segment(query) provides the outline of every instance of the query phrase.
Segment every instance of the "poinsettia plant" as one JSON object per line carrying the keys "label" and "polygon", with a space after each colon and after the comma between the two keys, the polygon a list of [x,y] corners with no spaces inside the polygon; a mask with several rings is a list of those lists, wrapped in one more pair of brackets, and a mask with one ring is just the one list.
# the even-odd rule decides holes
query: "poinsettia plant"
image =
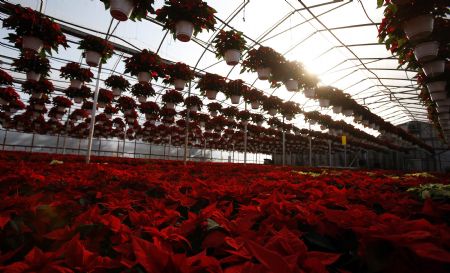
{"label": "poinsettia plant", "polygon": [[131,92],[133,96],[138,97],[143,97],[147,98],[150,97],[155,96],[156,92],[155,91],[150,83],[137,83],[131,88]]}
{"label": "poinsettia plant", "polygon": [[69,97],[73,99],[77,98],[86,99],[91,97],[92,96],[92,92],[90,88],[86,86],[82,86],[80,89],[76,88],[70,87],[65,90],[65,94]]}
{"label": "poinsettia plant", "polygon": [[262,101],[262,100],[264,96],[263,92],[255,88],[250,88],[244,92],[243,95],[244,100],[249,103]]}
{"label": "poinsettia plant", "polygon": [[72,106],[72,104],[71,100],[63,96],[55,96],[57,97],[53,97],[53,105],[57,107],[68,108]]}
{"label": "poinsettia plant", "polygon": [[[183,21],[188,22],[193,25],[193,34],[196,35],[204,30],[214,30],[214,25],[216,24],[216,20],[214,17],[216,10],[211,7],[205,2],[201,0],[166,0],[163,7],[160,9],[156,10],[156,20],[164,24],[163,29],[169,30],[173,35],[174,39],[177,38],[177,24]],[[185,42],[190,41],[190,36],[184,35],[182,36],[178,35],[178,39]]]}
{"label": "poinsettia plant", "polygon": [[112,44],[111,44],[106,40],[102,38],[95,36],[89,35],[85,37],[80,41],[78,49],[84,50],[83,51],[83,57],[86,57],[88,51],[91,51],[99,53],[101,58],[100,57],[100,62],[104,64],[105,63],[106,63],[108,59],[112,57],[114,50],[114,48]]}
{"label": "poinsettia plant", "polygon": [[241,110],[243,111],[239,111],[237,115],[236,114],[237,119],[241,120],[242,121],[249,121],[251,117],[251,113],[247,110]]}
{"label": "poinsettia plant", "polygon": [[160,108],[156,102],[149,101],[147,102],[142,103],[139,105],[139,109],[141,113],[151,115],[158,116],[160,109]]}
{"label": "poinsettia plant", "polygon": [[296,115],[301,113],[302,112],[300,107],[299,104],[296,103],[292,101],[286,101],[288,102],[283,102],[280,106],[280,112],[284,117],[291,118]]}
{"label": "poinsettia plant", "polygon": [[208,90],[221,91],[225,88],[226,84],[225,78],[221,76],[216,74],[206,73],[206,74],[202,76],[199,80],[197,84],[197,89],[200,89],[201,94],[204,96]]}
{"label": "poinsettia plant", "polygon": [[289,80],[294,80],[301,84],[303,83],[304,77],[304,68],[302,64],[298,62],[284,60],[278,63],[275,63],[270,77],[268,78],[271,83],[271,88],[279,87],[284,84]]}
{"label": "poinsettia plant", "polygon": [[26,49],[22,51],[19,58],[14,60],[12,64],[15,68],[16,71],[29,72],[33,72],[39,74],[44,77],[48,76],[50,70],[50,66],[49,61],[46,57],[38,54],[35,51]]}
{"label": "poinsettia plant", "polygon": [[227,117],[235,117],[237,116],[239,112],[238,108],[233,106],[228,106],[230,107],[223,108],[221,111],[222,114]]}
{"label": "poinsettia plant", "polygon": [[74,80],[78,80],[82,82],[91,82],[94,75],[90,69],[81,67],[79,63],[71,62],[60,68],[60,77],[66,79]]}
{"label": "poinsettia plant", "polygon": [[110,115],[117,114],[119,111],[120,110],[116,107],[112,105],[106,105],[103,112],[108,115]]}
{"label": "poinsettia plant", "polygon": [[43,47],[46,52],[51,53],[52,49],[58,52],[58,48],[60,45],[67,49],[68,46],[65,35],[63,34],[59,25],[40,13],[30,8],[24,8],[20,5],[13,5],[6,3],[10,12],[10,16],[3,21],[3,27],[14,30],[14,33],[10,33],[7,39],[19,47],[23,47],[23,40],[29,37],[34,37],[40,39]]}
{"label": "poinsettia plant", "polygon": [[54,91],[54,87],[52,83],[52,82],[46,79],[42,79],[38,81],[30,80],[25,81],[22,85],[22,90],[26,93],[31,94],[33,93],[48,94],[52,93]]}
{"label": "poinsettia plant", "polygon": [[188,107],[197,106],[199,108],[201,108],[203,105],[203,103],[201,99],[197,96],[192,95],[187,97],[186,98],[184,101],[184,105]]}
{"label": "poinsettia plant", "polygon": [[251,114],[251,118],[252,122],[257,123],[255,124],[259,124],[261,123],[265,121],[263,120],[265,120],[263,115],[255,113],[253,114]]}
{"label": "poinsettia plant", "polygon": [[241,53],[247,49],[246,42],[243,37],[243,33],[232,30],[227,31],[221,30],[218,34],[213,41],[215,47],[216,53],[216,57],[219,59],[224,57],[226,51],[231,50],[236,50]]}
{"label": "poinsettia plant", "polygon": [[20,98],[19,94],[17,93],[13,87],[9,86],[5,87],[0,87],[0,103],[1,105],[5,105],[9,103],[14,100],[16,100]]}
{"label": "poinsettia plant", "polygon": [[140,52],[136,53],[129,57],[124,60],[125,64],[125,73],[129,73],[134,76],[138,76],[142,72],[148,72],[152,78],[156,80],[160,77],[165,77],[165,66],[162,61],[160,57],[155,53],[149,50],[145,49]]}
{"label": "poinsettia plant", "polygon": [[130,85],[129,81],[122,76],[118,75],[110,75],[105,81],[105,85],[111,88],[117,88],[123,91],[125,91],[129,89]]}
{"label": "poinsettia plant", "polygon": [[112,91],[103,88],[99,89],[98,98],[99,107],[101,105],[102,109],[106,104],[110,104],[113,101],[114,97],[114,95]]}
{"label": "poinsettia plant", "polygon": [[221,111],[223,107],[222,104],[221,104],[217,102],[212,102],[207,105],[208,111],[210,112],[214,111],[219,112]]}
{"label": "poinsettia plant", "polygon": [[0,70],[0,85],[12,85],[13,81],[13,79],[11,75],[10,75],[5,71],[1,69]]}
{"label": "poinsettia plant", "polygon": [[130,110],[135,109],[137,105],[135,101],[135,100],[130,97],[125,96],[121,96],[117,101],[117,105],[120,110],[124,112],[128,110]]}
{"label": "poinsettia plant", "polygon": [[285,59],[282,55],[269,47],[261,46],[257,49],[252,49],[248,51],[246,58],[242,63],[242,67],[241,72],[242,73],[246,71],[251,72],[257,72],[258,69],[263,68],[274,68],[276,64],[280,63]]}
{"label": "poinsettia plant", "polygon": [[167,65],[165,70],[167,75],[169,76],[168,78],[164,79],[163,83],[169,84],[173,84],[175,80],[182,80],[187,82],[193,80],[195,76],[194,72],[191,70],[189,66],[183,63],[179,62],[176,63]]}
{"label": "poinsettia plant", "polygon": [[116,19],[120,21],[126,21],[128,18],[133,21],[140,21],[147,16],[148,13],[154,13],[155,11],[153,7],[154,0],[120,0],[129,3],[130,7],[132,7],[131,14],[125,14],[121,8],[123,7],[116,7],[118,0],[99,0],[105,4],[105,9],[110,9],[111,15]]}
{"label": "poinsettia plant", "polygon": [[245,93],[247,92],[248,88],[245,84],[243,80],[237,79],[239,80],[232,80],[227,83],[226,87],[223,91],[227,98],[231,98],[231,96],[241,96]]}
{"label": "poinsettia plant", "polygon": [[167,90],[165,94],[162,95],[162,101],[166,103],[170,103],[177,104],[181,103],[184,101],[183,96],[180,92],[172,89],[173,90]]}
{"label": "poinsettia plant", "polygon": [[279,97],[273,96],[269,96],[271,97],[265,97],[263,100],[263,108],[264,110],[269,111],[273,109],[279,109],[283,102]]}

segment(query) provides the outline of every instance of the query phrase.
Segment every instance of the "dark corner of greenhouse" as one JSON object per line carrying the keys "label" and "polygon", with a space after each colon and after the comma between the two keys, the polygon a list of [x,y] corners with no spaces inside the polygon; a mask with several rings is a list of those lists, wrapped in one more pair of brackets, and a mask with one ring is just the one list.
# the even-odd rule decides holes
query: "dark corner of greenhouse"
{"label": "dark corner of greenhouse", "polygon": [[271,1],[225,0],[0,0],[0,273],[428,273],[450,273],[450,0],[279,0]]}

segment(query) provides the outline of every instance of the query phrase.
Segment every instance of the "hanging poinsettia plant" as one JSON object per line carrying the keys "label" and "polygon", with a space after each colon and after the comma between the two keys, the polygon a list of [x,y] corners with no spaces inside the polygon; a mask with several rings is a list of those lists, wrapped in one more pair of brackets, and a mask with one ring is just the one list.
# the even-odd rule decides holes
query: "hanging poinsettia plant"
{"label": "hanging poinsettia plant", "polygon": [[175,89],[179,91],[182,91],[186,85],[186,83],[194,79],[195,75],[188,65],[185,64],[180,62],[178,62],[174,64],[170,64],[166,66],[166,73],[168,77],[162,81],[166,84],[170,84],[174,85]]}
{"label": "hanging poinsettia plant", "polygon": [[258,79],[263,80],[268,80],[270,76],[272,69],[277,65],[284,61],[284,57],[273,49],[269,47],[260,46],[258,49],[251,49],[248,53],[245,60],[242,62],[242,66],[241,73],[246,72],[244,71],[251,72],[257,72],[258,76]]}
{"label": "hanging poinsettia plant", "polygon": [[156,10],[156,20],[164,24],[163,29],[169,30],[173,35],[173,37],[183,42],[189,42],[193,34],[195,36],[204,30],[214,30],[214,26],[216,22],[214,15],[217,11],[211,7],[205,2],[201,0],[166,0],[164,6],[160,9]]}
{"label": "hanging poinsettia plant", "polygon": [[215,47],[217,59],[224,58],[227,64],[233,66],[238,64],[241,56],[242,52],[247,49],[245,40],[243,36],[242,32],[237,32],[233,30],[227,31],[221,30],[218,34],[213,41]]}
{"label": "hanging poinsettia plant", "polygon": [[160,108],[156,102],[149,101],[147,102],[142,103],[139,105],[139,109],[142,114],[145,114],[147,120],[157,120],[158,116],[159,116]]}
{"label": "hanging poinsettia plant", "polygon": [[269,78],[272,88],[279,87],[283,84],[285,85],[287,90],[293,92],[298,91],[303,82],[304,78],[304,69],[302,64],[298,62],[294,62],[286,60],[276,64],[275,65]]}
{"label": "hanging poinsettia plant", "polygon": [[281,114],[288,120],[292,120],[295,116],[296,115],[301,113],[302,112],[300,106],[296,103],[291,101],[287,101],[282,103],[280,109],[280,114]]}
{"label": "hanging poinsettia plant", "polygon": [[90,35],[89,35],[80,41],[78,49],[83,50],[83,57],[86,58],[86,62],[89,66],[96,67],[101,63],[103,64],[107,62],[108,59],[112,57],[114,51],[114,47],[106,40],[102,38]]}
{"label": "hanging poinsettia plant", "polygon": [[203,103],[201,99],[197,96],[194,96],[192,95],[188,97],[184,100],[184,105],[192,112],[196,112],[200,110],[203,105]]}
{"label": "hanging poinsettia plant", "polygon": [[110,13],[112,17],[120,21],[125,21],[129,19],[133,21],[140,21],[147,16],[148,13],[154,13],[154,7],[153,9],[154,0],[101,0],[104,4],[106,9],[110,9]]}
{"label": "hanging poinsettia plant", "polygon": [[110,75],[105,81],[105,85],[111,88],[113,88],[112,89],[114,96],[120,96],[122,93],[123,92],[128,90],[130,86],[130,85],[129,81],[124,78],[123,76],[117,75]]}
{"label": "hanging poinsettia plant", "polygon": [[255,110],[259,108],[262,100],[264,96],[262,91],[259,90],[255,88],[251,88],[242,94],[245,101],[246,102],[251,104],[251,108]]}
{"label": "hanging poinsettia plant", "polygon": [[60,68],[60,77],[66,79],[70,79],[71,83],[70,87],[79,88],[86,82],[91,82],[94,76],[90,69],[88,68],[82,68],[79,63],[71,62]]}
{"label": "hanging poinsettia plant", "polygon": [[239,104],[241,96],[246,92],[248,91],[248,87],[246,86],[242,80],[238,79],[239,80],[233,80],[228,82],[225,89],[223,91],[226,97],[231,99],[232,104]]}
{"label": "hanging poinsettia plant", "polygon": [[120,110],[116,107],[110,104],[111,105],[106,105],[103,112],[111,119],[113,114],[117,114],[119,111]]}
{"label": "hanging poinsettia plant", "polygon": [[23,50],[20,55],[19,59],[14,59],[12,66],[14,66],[16,71],[26,72],[26,76],[27,80],[31,80],[38,81],[41,77],[46,77],[49,75],[50,67],[49,60],[45,57],[36,53],[35,51],[31,50]]}
{"label": "hanging poinsettia plant", "polygon": [[129,73],[134,76],[138,76],[138,81],[142,83],[149,82],[151,78],[156,80],[160,77],[165,77],[165,66],[160,57],[155,53],[149,50],[145,49],[140,52],[136,53],[129,57],[124,60],[125,64],[125,73]]}
{"label": "hanging poinsettia plant", "polygon": [[1,69],[0,70],[0,85],[12,85],[13,81],[12,75],[11,77],[6,71],[5,71]]}
{"label": "hanging poinsettia plant", "polygon": [[269,97],[265,97],[263,100],[263,109],[273,116],[277,114],[278,110],[282,104],[283,102],[281,99],[275,96],[271,96]]}
{"label": "hanging poinsettia plant", "polygon": [[75,104],[76,103],[80,103],[84,100],[88,98],[92,97],[92,92],[90,88],[86,86],[82,86],[80,89],[72,87],[70,87],[65,90],[65,94],[70,98],[74,99]]}
{"label": "hanging poinsettia plant", "polygon": [[175,105],[182,103],[184,101],[183,96],[179,91],[173,90],[169,90],[164,94],[162,96],[162,100],[165,104],[165,107],[170,109],[174,109]]}
{"label": "hanging poinsettia plant", "polygon": [[39,81],[29,80],[24,82],[22,85],[22,89],[25,93],[30,94],[34,97],[36,98],[40,98],[41,97],[45,94],[49,94],[53,92],[54,88],[53,83],[46,79],[42,79]]}
{"label": "hanging poinsettia plant", "polygon": [[232,106],[221,109],[221,113],[226,117],[227,117],[229,121],[235,120],[233,119],[238,115],[239,111],[237,107]]}
{"label": "hanging poinsettia plant", "polygon": [[137,107],[135,100],[130,97],[125,96],[121,96],[117,101],[117,107],[118,107],[120,111],[124,112],[125,114],[129,112]]}
{"label": "hanging poinsettia plant", "polygon": [[240,110],[236,116],[237,119],[241,121],[244,125],[248,124],[248,120],[249,121],[251,117],[251,113],[247,110],[242,110],[241,112]]}
{"label": "hanging poinsettia plant", "polygon": [[105,89],[102,88],[99,90],[97,103],[98,107],[103,108],[107,105],[111,104],[114,98],[114,95],[112,91]]}
{"label": "hanging poinsettia plant", "polygon": [[71,100],[63,96],[55,96],[57,97],[53,97],[53,105],[61,112],[63,112],[66,108],[70,108],[72,105],[72,104]]}
{"label": "hanging poinsettia plant", "polygon": [[200,89],[200,93],[202,96],[206,96],[207,98],[211,100],[215,100],[218,93],[218,92],[222,92],[226,85],[226,83],[225,78],[219,75],[215,74],[206,73],[206,74],[202,76],[199,80],[197,84],[197,89]]}
{"label": "hanging poinsettia plant", "polygon": [[133,86],[131,90],[132,95],[136,97],[140,103],[146,102],[147,98],[150,97],[157,95],[151,84],[147,82],[145,83],[138,83],[134,85]]}
{"label": "hanging poinsettia plant", "polygon": [[262,126],[262,124],[264,121],[265,120],[263,115],[254,113],[255,114],[251,114],[251,118],[252,122],[253,122],[259,126]]}
{"label": "hanging poinsettia plant", "polygon": [[42,14],[29,8],[24,8],[20,5],[13,5],[6,3],[10,12],[10,16],[3,21],[3,27],[14,30],[14,33],[10,33],[7,39],[17,47],[25,49],[30,49],[39,52],[43,49],[50,54],[52,49],[58,52],[58,48],[60,45],[66,48],[68,47],[65,35],[62,32],[60,26]]}
{"label": "hanging poinsettia plant", "polygon": [[222,108],[222,104],[221,104],[217,102],[211,102],[213,103],[209,103],[207,106],[208,111],[209,111],[212,117],[217,116],[218,112],[221,112]]}
{"label": "hanging poinsettia plant", "polygon": [[0,87],[0,105],[7,105],[11,102],[20,98],[19,94],[17,93],[13,87],[7,86],[9,87]]}
{"label": "hanging poinsettia plant", "polygon": [[336,89],[332,87],[327,86],[323,86],[316,89],[315,98],[319,100],[319,105],[322,107],[328,107],[330,106],[330,102],[336,91]]}

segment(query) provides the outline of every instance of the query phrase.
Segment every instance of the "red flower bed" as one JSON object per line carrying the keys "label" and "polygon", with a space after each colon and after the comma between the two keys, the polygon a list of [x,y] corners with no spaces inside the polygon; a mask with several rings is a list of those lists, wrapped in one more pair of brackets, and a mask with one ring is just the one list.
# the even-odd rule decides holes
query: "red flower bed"
{"label": "red flower bed", "polygon": [[447,272],[450,261],[449,203],[428,200],[424,202],[405,189],[424,183],[448,183],[450,178],[438,177],[409,176],[399,173],[315,169],[305,170],[269,166],[193,163],[183,166],[182,162],[118,159],[96,157],[90,165],[84,165],[82,157],[2,152],[0,156],[0,271],[8,272],[253,272],[295,273],[300,272]]}

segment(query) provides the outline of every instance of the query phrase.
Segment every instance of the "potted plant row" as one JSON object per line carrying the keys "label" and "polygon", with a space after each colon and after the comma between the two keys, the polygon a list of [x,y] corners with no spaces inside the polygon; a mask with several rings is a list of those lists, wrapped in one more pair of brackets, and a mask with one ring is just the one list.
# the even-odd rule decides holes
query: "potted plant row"
{"label": "potted plant row", "polygon": [[95,67],[99,66],[100,63],[104,64],[112,55],[114,51],[114,47],[106,40],[102,38],[95,36],[89,35],[80,41],[78,49],[83,50],[83,56],[86,60],[86,63],[90,66]]}
{"label": "potted plant row", "polygon": [[83,68],[77,63],[71,62],[60,68],[60,77],[65,79],[69,79],[70,81],[70,87],[80,89],[83,84],[87,82],[91,82],[94,76],[90,69],[88,68]]}
{"label": "potted plant row", "polygon": [[227,31],[221,30],[218,34],[213,41],[215,47],[217,59],[224,58],[227,64],[233,66],[237,65],[240,60],[242,52],[247,49],[245,40],[243,36],[242,32],[237,32],[233,30]]}
{"label": "potted plant row", "polygon": [[224,91],[225,96],[230,99],[232,104],[239,104],[241,96],[246,92],[247,92],[248,88],[244,83],[242,80],[238,79],[239,80],[232,80],[228,82]]}
{"label": "potted plant row", "polygon": [[45,56],[40,55],[35,51],[26,49],[22,51],[19,58],[13,60],[12,66],[14,66],[16,71],[25,72],[27,80],[39,81],[40,77],[47,77],[49,73],[50,69],[50,65],[48,60]]}

